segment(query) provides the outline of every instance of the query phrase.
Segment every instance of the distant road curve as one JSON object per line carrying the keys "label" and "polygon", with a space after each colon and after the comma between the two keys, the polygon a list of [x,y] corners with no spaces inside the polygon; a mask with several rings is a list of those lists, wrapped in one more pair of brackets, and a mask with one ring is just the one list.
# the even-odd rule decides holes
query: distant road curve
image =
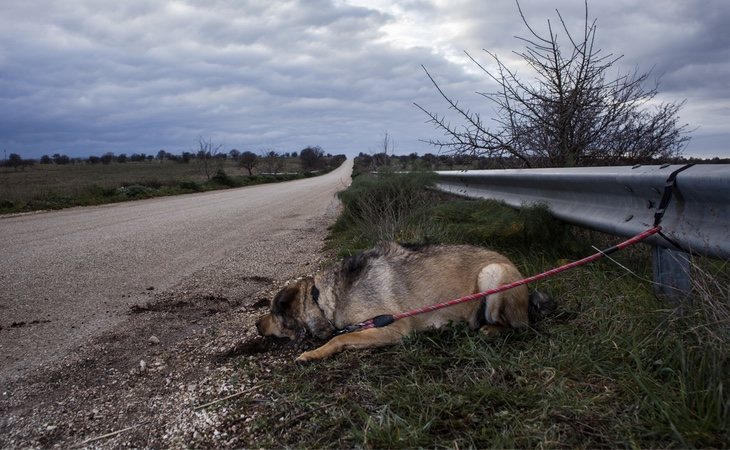
{"label": "distant road curve", "polygon": [[[92,207],[75,208],[59,211],[0,218],[0,379],[43,364],[63,355],[78,345],[110,328],[124,318],[130,306],[141,301],[147,288],[152,286],[156,291],[168,289],[196,271],[222,259],[230,249],[270,239],[277,229],[302,227],[324,214],[334,201],[335,193],[349,185],[353,162],[348,159],[340,168],[328,174],[302,180]],[[264,252],[278,254],[285,258],[287,248],[268,249]]]}

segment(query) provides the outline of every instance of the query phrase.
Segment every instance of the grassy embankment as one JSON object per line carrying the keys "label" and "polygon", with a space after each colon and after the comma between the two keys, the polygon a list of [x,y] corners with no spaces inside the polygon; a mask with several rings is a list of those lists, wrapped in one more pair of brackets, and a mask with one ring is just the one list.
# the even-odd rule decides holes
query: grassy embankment
{"label": "grassy embankment", "polygon": [[[199,159],[183,163],[168,160],[103,164],[78,164],[58,165],[52,164],[31,166],[23,170],[1,167],[0,172],[0,214],[103,204],[154,197],[189,193],[289,180],[313,176],[311,172],[303,171],[298,158],[285,158],[285,164],[279,175],[262,175],[255,170],[253,176],[249,176],[247,170],[238,166],[233,160],[209,162],[208,175],[203,164]],[[224,170],[219,174],[218,169]]]}
{"label": "grassy embankment", "polygon": [[[695,293],[688,313],[680,317],[653,296],[648,250],[641,246],[621,251],[615,258],[634,275],[607,259],[542,282],[538,287],[559,299],[559,312],[531,329],[488,338],[458,325],[409,337],[403,344],[387,348],[346,352],[322,363],[289,367],[264,376],[267,390],[275,394],[277,401],[258,404],[259,414],[250,446],[262,447],[479,447],[582,447],[730,447],[730,342],[728,264],[715,261],[698,261]],[[370,246],[380,238],[410,242],[465,243],[490,246],[510,256],[525,274],[533,274],[594,252],[591,243],[603,248],[619,239],[564,226],[539,208],[517,211],[491,201],[455,200],[425,189],[430,181],[429,175],[403,176],[394,175],[378,178],[357,177],[342,197],[346,209],[333,229],[330,243],[334,251],[344,255]],[[241,373],[262,373],[255,359],[241,359],[238,363]],[[252,404],[232,401],[223,407],[245,410]]]}

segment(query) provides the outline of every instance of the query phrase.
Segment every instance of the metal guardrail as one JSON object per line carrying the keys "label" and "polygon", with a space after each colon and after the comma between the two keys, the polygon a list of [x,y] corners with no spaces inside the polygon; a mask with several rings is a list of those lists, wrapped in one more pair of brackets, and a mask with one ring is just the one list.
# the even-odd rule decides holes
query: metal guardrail
{"label": "metal guardrail", "polygon": [[[515,207],[534,204],[545,204],[555,217],[565,221],[619,236],[633,236],[651,227],[668,177],[683,165],[656,166],[493,170],[439,171],[437,188],[450,193],[473,198],[488,198],[501,200]],[[730,165],[695,165],[677,174],[672,198],[661,223],[664,232],[685,249],[701,255],[730,259]],[[648,242],[659,247],[672,248],[671,244],[661,237],[655,236]]]}
{"label": "metal guardrail", "polygon": [[[669,176],[685,166],[679,165],[610,167],[455,171],[440,171],[436,188],[450,193],[473,198],[487,198],[499,200],[516,207],[534,204],[545,204],[554,216],[564,221],[620,236],[634,236],[651,227]],[[674,243],[655,235],[646,241],[653,245],[653,266],[655,290],[659,296],[675,302],[687,299],[692,289],[690,260],[683,250],[707,256],[730,259],[730,165],[695,165],[678,173],[672,189],[673,195],[661,222],[663,231]],[[674,244],[679,245],[681,250],[675,249]]]}

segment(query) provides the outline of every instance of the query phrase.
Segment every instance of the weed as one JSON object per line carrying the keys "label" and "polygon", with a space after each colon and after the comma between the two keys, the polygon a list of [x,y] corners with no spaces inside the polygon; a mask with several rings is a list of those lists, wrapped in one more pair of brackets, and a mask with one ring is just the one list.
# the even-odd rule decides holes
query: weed
{"label": "weed", "polygon": [[123,186],[118,189],[118,193],[125,195],[130,198],[146,198],[150,196],[153,190],[142,185],[136,184],[132,184],[128,186]]}
{"label": "weed", "polygon": [[242,185],[236,180],[228,175],[226,173],[223,169],[218,169],[215,175],[211,178],[211,182],[218,184],[222,186],[233,187]]}
{"label": "weed", "polygon": [[178,183],[180,189],[187,191],[199,192],[204,190],[203,186],[199,183],[195,181],[191,181],[187,180],[186,181],[182,181]]}

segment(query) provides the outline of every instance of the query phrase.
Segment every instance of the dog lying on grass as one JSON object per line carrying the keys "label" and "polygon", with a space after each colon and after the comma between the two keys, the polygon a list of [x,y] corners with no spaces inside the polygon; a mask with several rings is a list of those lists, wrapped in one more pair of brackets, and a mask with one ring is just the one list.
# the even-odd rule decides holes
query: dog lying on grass
{"label": "dog lying on grass", "polygon": [[463,245],[451,246],[430,246],[419,249],[410,249],[394,243],[385,243],[365,252],[343,259],[341,263],[310,277],[299,279],[278,292],[271,304],[271,311],[256,322],[260,335],[296,339],[309,335],[323,339],[332,338],[319,348],[301,354],[296,361],[321,360],[349,348],[367,348],[397,343],[412,332],[446,325],[451,322],[466,322],[470,328],[488,334],[511,328],[522,328],[555,308],[555,303],[546,295],[536,292],[531,297],[525,285],[489,296],[487,301],[477,300],[400,320],[381,328],[373,328],[335,335],[338,330],[382,314],[393,314],[491,289],[523,278],[515,266],[503,255],[483,248]]}

